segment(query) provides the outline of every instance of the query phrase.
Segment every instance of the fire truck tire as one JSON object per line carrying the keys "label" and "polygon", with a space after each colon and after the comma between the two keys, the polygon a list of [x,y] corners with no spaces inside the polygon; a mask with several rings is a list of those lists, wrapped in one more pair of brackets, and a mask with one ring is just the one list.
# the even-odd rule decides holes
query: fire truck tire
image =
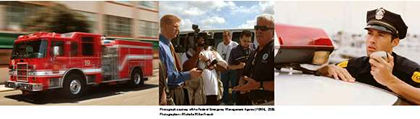
{"label": "fire truck tire", "polygon": [[66,77],[64,81],[62,92],[63,93],[65,98],[69,98],[71,99],[81,97],[84,93],[86,89],[86,84],[81,75],[76,74],[78,73],[73,73],[66,76]]}
{"label": "fire truck tire", "polygon": [[135,68],[134,70],[133,68],[133,73],[131,75],[131,79],[129,84],[134,87],[136,87],[140,86],[144,84],[143,76],[142,72],[140,68]]}

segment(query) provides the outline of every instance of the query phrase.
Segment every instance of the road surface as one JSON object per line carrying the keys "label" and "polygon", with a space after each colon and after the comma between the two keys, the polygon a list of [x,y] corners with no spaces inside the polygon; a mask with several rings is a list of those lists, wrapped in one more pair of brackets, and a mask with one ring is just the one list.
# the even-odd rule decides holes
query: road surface
{"label": "road surface", "polygon": [[21,91],[19,90],[6,91],[0,92],[0,105],[158,105],[158,69],[155,69],[153,77],[149,77],[149,80],[145,81],[145,85],[135,88],[131,88],[126,86],[122,84],[112,85],[102,85],[90,87],[87,92],[83,97],[75,99],[65,99],[56,95],[59,92],[49,92],[45,97],[40,99],[29,96],[22,95]]}

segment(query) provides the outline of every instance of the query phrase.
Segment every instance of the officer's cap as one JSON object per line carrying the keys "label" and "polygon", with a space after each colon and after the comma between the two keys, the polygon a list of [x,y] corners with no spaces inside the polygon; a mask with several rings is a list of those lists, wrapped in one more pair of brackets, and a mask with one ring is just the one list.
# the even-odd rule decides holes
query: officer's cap
{"label": "officer's cap", "polygon": [[402,39],[406,37],[407,29],[408,28],[399,14],[395,14],[395,13],[389,11],[382,8],[378,8],[378,9],[371,10],[367,12],[367,27],[366,25],[365,29],[374,29],[390,33],[393,35],[399,36],[397,37],[400,39]]}

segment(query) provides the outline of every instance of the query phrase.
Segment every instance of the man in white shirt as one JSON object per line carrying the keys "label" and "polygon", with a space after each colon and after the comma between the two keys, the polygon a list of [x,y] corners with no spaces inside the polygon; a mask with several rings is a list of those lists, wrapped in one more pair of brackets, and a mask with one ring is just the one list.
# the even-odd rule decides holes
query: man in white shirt
{"label": "man in white shirt", "polygon": [[[229,59],[230,53],[233,48],[239,45],[238,44],[238,43],[234,41],[231,40],[232,36],[231,32],[229,31],[224,31],[223,34],[223,42],[220,42],[217,46],[217,52],[222,56],[223,60],[228,61]],[[228,104],[229,103],[228,96],[230,91],[229,90],[230,87],[229,82],[233,85],[232,86],[238,82],[234,80],[236,76],[236,74],[235,70],[228,70],[226,71],[221,73],[221,77],[223,84],[223,90],[224,88],[223,95],[223,102],[224,104]]]}
{"label": "man in white shirt", "polygon": [[[219,66],[227,67],[227,62],[223,60],[221,56],[215,51],[212,51],[212,49],[210,45],[209,47],[205,47],[200,53],[200,60],[198,66],[198,68],[203,69],[202,77],[204,86],[204,90],[206,97],[206,104],[209,105],[219,105],[222,94],[220,93],[224,92],[219,88],[222,88],[219,83],[220,81],[219,76],[216,69],[216,64],[221,65]],[[214,61],[217,61],[217,63],[213,65]]]}
{"label": "man in white shirt", "polygon": [[232,39],[232,35],[230,31],[224,31],[223,34],[223,42],[220,42],[217,46],[217,51],[222,57],[225,61],[228,61],[230,54],[231,49],[232,49],[237,46],[238,46],[238,43],[234,41],[230,40]]}

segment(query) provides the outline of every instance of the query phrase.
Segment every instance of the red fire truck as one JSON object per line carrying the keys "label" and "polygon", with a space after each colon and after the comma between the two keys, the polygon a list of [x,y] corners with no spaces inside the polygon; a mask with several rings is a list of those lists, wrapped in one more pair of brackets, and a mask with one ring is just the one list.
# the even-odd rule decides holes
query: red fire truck
{"label": "red fire truck", "polygon": [[65,97],[72,98],[80,97],[84,93],[89,85],[96,85],[104,83],[114,83],[123,81],[128,83],[132,86],[141,86],[148,76],[152,76],[153,72],[152,59],[152,44],[138,41],[116,40],[107,40],[98,34],[75,32],[62,34],[54,33],[39,32],[32,34],[19,36],[17,40],[15,41],[10,63],[10,80],[6,82],[6,87],[20,89],[24,93],[37,93],[52,89],[58,89]]}

